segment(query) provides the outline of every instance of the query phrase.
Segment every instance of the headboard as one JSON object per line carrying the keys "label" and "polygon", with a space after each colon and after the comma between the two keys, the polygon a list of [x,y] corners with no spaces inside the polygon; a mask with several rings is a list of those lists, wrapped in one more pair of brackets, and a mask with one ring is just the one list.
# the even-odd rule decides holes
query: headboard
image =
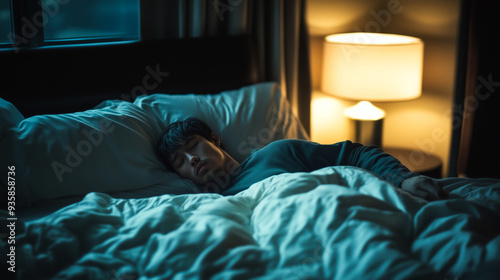
{"label": "headboard", "polygon": [[104,100],[113,99],[133,100],[138,95],[160,92],[174,94],[197,93],[216,93],[222,90],[232,89],[259,82],[257,70],[255,48],[251,36],[188,38],[91,46],[55,47],[0,52],[0,60],[6,72],[2,76],[3,81],[0,91],[0,96],[14,104],[25,117],[41,114],[66,113],[90,109]]}

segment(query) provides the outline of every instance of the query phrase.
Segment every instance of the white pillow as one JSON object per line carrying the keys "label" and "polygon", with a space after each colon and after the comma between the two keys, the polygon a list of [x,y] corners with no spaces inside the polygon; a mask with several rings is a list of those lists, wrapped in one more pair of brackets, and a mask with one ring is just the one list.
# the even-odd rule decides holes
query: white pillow
{"label": "white pillow", "polygon": [[71,195],[82,195],[93,191],[111,192],[136,189],[147,186],[160,185],[173,186],[166,192],[173,193],[192,192],[193,184],[179,178],[176,174],[165,172],[165,168],[158,158],[154,150],[159,136],[160,129],[155,119],[132,103],[124,101],[106,101],[95,109],[71,114],[33,116],[22,121],[16,126],[5,131],[4,138],[0,140],[0,150],[2,154],[0,165],[4,167],[12,165],[16,167],[16,206],[27,206],[36,201]]}
{"label": "white pillow", "polygon": [[23,116],[17,109],[13,104],[1,98],[0,99],[0,140],[2,137],[6,129],[13,127],[19,124],[24,118]]}
{"label": "white pillow", "polygon": [[37,201],[72,195],[84,195],[92,191],[105,192],[137,191],[142,188],[159,193],[179,194],[196,192],[197,188],[192,182],[182,179],[175,173],[168,172],[157,156],[155,150],[159,139],[159,135],[169,123],[192,116],[202,119],[219,135],[227,151],[239,161],[243,161],[248,153],[275,140],[287,138],[309,139],[307,134],[296,117],[292,113],[286,98],[282,96],[278,86],[273,83],[265,83],[211,95],[173,95],[159,94],[138,97],[134,104],[124,101],[106,101],[91,110],[69,114],[35,116],[23,120],[22,115],[9,102],[4,102],[5,113],[1,112],[4,137],[0,139],[0,166],[16,166],[16,206],[28,206]]}
{"label": "white pillow", "polygon": [[275,83],[269,82],[243,87],[239,89],[226,91],[212,95],[179,95],[157,94],[146,96],[139,96],[134,103],[158,119],[162,131],[170,123],[190,117],[196,117],[207,123],[216,134],[220,137],[226,151],[236,160],[240,162],[253,150],[261,147],[273,141],[281,139],[309,139],[305,130],[297,118],[292,112],[286,97],[282,96],[279,86]]}
{"label": "white pillow", "polygon": [[[15,126],[22,121],[24,117],[17,109],[13,104],[1,98],[0,99],[0,142],[5,136],[6,131]],[[7,187],[7,179],[5,176],[0,182],[1,189],[6,191],[12,189]],[[5,168],[5,172],[7,172],[7,167],[11,166],[3,164],[2,167]],[[3,206],[8,201],[6,200],[0,204]]]}

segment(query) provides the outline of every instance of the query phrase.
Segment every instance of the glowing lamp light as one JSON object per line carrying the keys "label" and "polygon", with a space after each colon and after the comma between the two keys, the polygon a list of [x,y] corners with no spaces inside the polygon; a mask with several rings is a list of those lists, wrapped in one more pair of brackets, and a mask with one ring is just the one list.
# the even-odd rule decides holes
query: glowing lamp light
{"label": "glowing lamp light", "polygon": [[[400,101],[418,98],[421,94],[424,42],[418,38],[409,36],[390,34],[357,32],[330,35],[325,37],[324,46],[324,61],[322,83],[322,91],[344,99],[362,101],[353,108],[348,108],[345,114],[356,121],[356,142],[363,138],[366,143],[381,146],[381,136],[382,122],[385,115],[384,111],[372,105],[369,101],[377,102]],[[371,131],[369,136],[363,131]],[[370,129],[364,129],[363,126],[370,126]],[[378,122],[378,125],[369,122]]]}
{"label": "glowing lamp light", "polygon": [[350,107],[345,110],[345,114],[352,119],[361,120],[370,120],[374,121],[382,119],[385,117],[385,111],[375,106],[371,103],[367,101],[361,101],[354,106]]}

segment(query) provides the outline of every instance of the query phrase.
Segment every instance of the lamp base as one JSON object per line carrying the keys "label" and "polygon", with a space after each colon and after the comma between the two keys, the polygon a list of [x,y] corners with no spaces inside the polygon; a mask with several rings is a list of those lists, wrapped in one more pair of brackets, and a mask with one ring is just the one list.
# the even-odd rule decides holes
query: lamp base
{"label": "lamp base", "polygon": [[355,141],[364,145],[372,145],[382,147],[382,136],[383,122],[383,118],[378,120],[364,120],[352,119],[355,123]]}

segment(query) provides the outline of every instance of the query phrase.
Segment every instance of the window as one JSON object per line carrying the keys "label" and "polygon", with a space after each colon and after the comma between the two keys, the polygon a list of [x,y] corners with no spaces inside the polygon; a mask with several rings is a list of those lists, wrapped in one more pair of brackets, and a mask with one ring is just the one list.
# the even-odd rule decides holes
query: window
{"label": "window", "polygon": [[[35,47],[51,45],[100,42],[109,42],[133,40],[139,40],[140,36],[139,23],[139,0],[43,0],[39,1],[33,0],[0,0],[0,10],[1,32],[8,35],[1,42],[11,43],[11,47]],[[15,27],[10,27],[10,21]],[[8,25],[3,24],[6,21]]]}
{"label": "window", "polygon": [[[42,0],[42,6],[50,18],[47,22],[44,28],[44,37],[46,41],[52,40],[69,39],[96,38],[103,38],[112,37],[124,39],[139,39],[139,5],[138,0],[76,0],[68,1],[64,6],[60,5],[58,0]],[[50,7],[55,7],[60,6],[57,12],[52,12],[53,16],[49,15]],[[55,11],[56,7],[51,10]]]}
{"label": "window", "polygon": [[3,43],[9,43],[9,40],[7,35],[12,31],[11,28],[11,19],[10,4],[10,0],[0,0],[0,44]]}

